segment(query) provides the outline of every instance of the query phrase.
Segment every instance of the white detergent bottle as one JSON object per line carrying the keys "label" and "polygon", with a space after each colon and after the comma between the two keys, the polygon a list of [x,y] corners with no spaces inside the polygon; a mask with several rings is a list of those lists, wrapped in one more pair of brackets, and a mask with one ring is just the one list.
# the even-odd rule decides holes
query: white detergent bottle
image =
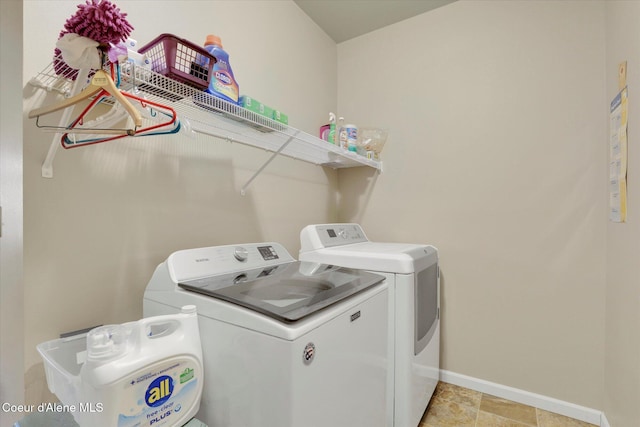
{"label": "white detergent bottle", "polygon": [[98,327],[88,332],[86,360],[80,370],[80,406],[74,415],[81,427],[171,427],[184,425],[195,415],[199,408],[203,384],[202,351],[195,305],[183,306],[181,314],[151,317],[123,324]]}

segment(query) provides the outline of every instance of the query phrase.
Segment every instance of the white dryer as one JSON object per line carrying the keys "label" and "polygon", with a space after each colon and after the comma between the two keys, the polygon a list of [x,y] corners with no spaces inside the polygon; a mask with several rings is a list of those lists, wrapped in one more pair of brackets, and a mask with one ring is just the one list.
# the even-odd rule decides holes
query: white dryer
{"label": "white dryer", "polygon": [[324,224],[307,226],[301,232],[301,249],[299,255],[300,261],[308,261],[371,271],[385,276],[389,289],[389,315],[390,345],[393,355],[389,357],[391,378],[389,387],[394,390],[388,402],[388,412],[393,417],[386,425],[396,427],[414,427],[418,425],[439,380],[440,312],[438,250],[430,245],[370,242],[358,224]]}
{"label": "white dryer", "polygon": [[387,418],[388,380],[388,288],[383,276],[363,271],[296,261],[279,243],[255,243],[192,249],[175,252],[157,267],[144,293],[144,317],[178,312],[183,305],[192,304],[197,307],[203,354],[204,382],[201,406],[197,417],[211,427],[384,427]]}

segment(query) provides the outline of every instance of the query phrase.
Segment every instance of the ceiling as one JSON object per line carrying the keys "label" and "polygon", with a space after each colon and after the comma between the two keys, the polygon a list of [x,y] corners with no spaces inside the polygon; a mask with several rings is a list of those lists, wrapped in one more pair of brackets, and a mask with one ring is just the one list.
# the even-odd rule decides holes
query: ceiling
{"label": "ceiling", "polygon": [[294,0],[299,7],[337,43],[342,42],[375,30],[412,17],[453,2],[454,0]]}

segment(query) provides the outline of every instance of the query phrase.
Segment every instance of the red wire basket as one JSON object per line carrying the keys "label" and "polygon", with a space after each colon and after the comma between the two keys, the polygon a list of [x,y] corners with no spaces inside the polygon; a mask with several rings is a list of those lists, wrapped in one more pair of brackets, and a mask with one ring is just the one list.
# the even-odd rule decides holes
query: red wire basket
{"label": "red wire basket", "polygon": [[160,35],[137,51],[142,54],[146,54],[151,63],[152,70],[157,73],[190,86],[203,90],[208,88],[212,73],[212,69],[216,59],[203,48],[183,39],[179,38],[174,35],[165,33]]}

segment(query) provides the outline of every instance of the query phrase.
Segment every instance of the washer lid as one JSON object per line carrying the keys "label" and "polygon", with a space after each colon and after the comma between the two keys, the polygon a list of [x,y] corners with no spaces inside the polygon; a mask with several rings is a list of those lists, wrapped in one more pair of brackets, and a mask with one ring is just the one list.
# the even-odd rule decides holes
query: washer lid
{"label": "washer lid", "polygon": [[294,322],[375,285],[383,281],[383,276],[358,270],[308,262],[295,262],[288,263],[228,274],[208,277],[177,283],[181,288],[233,303],[245,307],[283,322]]}

